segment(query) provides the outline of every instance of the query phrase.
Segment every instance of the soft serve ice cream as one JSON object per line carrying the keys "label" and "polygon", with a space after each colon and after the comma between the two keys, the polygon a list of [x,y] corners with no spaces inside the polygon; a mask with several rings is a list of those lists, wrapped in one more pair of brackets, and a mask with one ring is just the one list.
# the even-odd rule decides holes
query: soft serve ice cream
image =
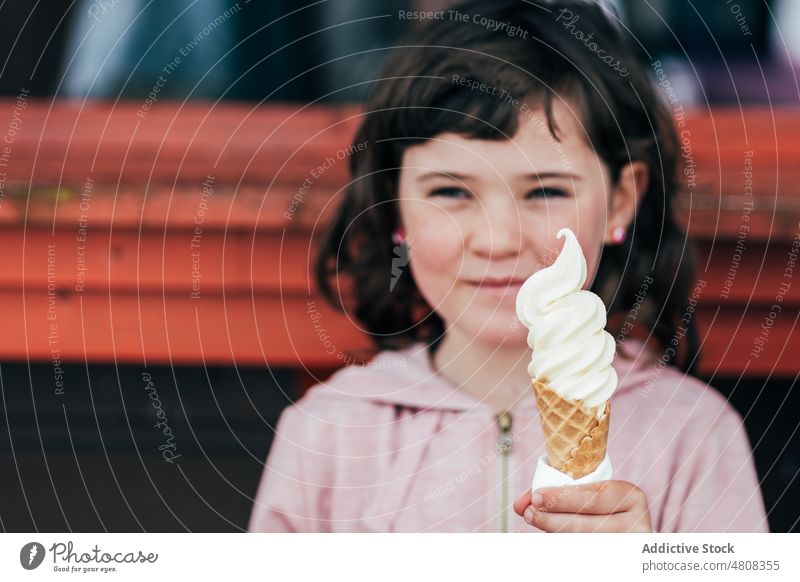
{"label": "soft serve ice cream", "polygon": [[568,228],[561,228],[556,238],[565,238],[564,246],[553,264],[538,271],[529,277],[521,287],[516,300],[517,317],[529,329],[528,343],[533,353],[528,369],[532,378],[548,384],[550,388],[566,399],[582,401],[584,409],[597,408],[598,417],[603,415],[605,402],[610,399],[617,386],[617,374],[611,365],[615,354],[615,340],[605,329],[606,311],[603,302],[596,294],[582,289],[587,277],[586,261],[575,234]]}
{"label": "soft serve ice cream", "polygon": [[617,375],[612,365],[615,354],[614,338],[605,330],[606,314],[602,300],[592,292],[583,289],[588,274],[585,258],[574,233],[569,228],[561,228],[556,237],[565,239],[562,250],[553,264],[536,272],[525,281],[517,295],[516,308],[518,319],[529,328],[528,343],[533,352],[529,368],[548,453],[539,458],[531,489],[610,479],[612,470],[606,449],[610,415],[610,398],[617,386]]}

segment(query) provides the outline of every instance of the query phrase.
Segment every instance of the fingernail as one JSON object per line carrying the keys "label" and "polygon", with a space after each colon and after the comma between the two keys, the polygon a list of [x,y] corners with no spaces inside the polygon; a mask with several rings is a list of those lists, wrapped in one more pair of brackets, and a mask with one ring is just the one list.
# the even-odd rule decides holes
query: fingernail
{"label": "fingernail", "polygon": [[529,507],[525,509],[523,516],[526,522],[530,525],[532,525],[533,521],[534,513],[532,508],[530,507]]}
{"label": "fingernail", "polygon": [[532,505],[533,505],[537,507],[542,507],[544,504],[544,499],[542,494],[538,493],[534,493],[532,496]]}

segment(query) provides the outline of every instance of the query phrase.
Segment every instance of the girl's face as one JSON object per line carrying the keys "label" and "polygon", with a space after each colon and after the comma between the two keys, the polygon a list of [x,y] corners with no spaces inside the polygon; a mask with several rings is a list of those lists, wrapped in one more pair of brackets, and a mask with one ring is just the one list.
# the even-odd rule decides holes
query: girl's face
{"label": "girl's face", "polygon": [[639,191],[645,190],[646,169],[639,162],[625,168],[618,186],[611,186],[607,168],[588,144],[581,124],[562,103],[554,103],[554,116],[562,138],[557,142],[548,131],[544,111],[529,109],[520,113],[520,128],[510,141],[471,140],[453,133],[444,133],[404,151],[399,181],[400,214],[410,250],[410,268],[419,291],[444,322],[449,333],[455,329],[468,339],[497,343],[508,341],[525,343],[528,330],[516,322],[515,299],[522,282],[534,272],[553,263],[564,242],[556,238],[557,230],[566,226],[574,231],[586,256],[588,275],[584,288],[590,288],[604,243],[611,240],[611,230],[618,225],[627,227],[634,214]]}

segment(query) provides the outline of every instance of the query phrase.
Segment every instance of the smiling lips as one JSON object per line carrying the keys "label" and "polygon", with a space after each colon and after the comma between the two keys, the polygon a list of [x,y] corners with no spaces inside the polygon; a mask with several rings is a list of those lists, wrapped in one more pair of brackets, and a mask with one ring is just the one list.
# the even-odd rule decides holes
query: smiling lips
{"label": "smiling lips", "polygon": [[477,281],[465,281],[468,285],[473,286],[483,293],[496,296],[516,295],[526,278],[505,277],[501,278],[489,277],[485,277]]}

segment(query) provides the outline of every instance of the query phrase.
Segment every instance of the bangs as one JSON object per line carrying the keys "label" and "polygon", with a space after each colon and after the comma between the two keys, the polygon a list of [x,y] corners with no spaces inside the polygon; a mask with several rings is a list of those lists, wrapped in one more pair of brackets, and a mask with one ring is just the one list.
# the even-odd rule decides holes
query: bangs
{"label": "bangs", "polygon": [[517,133],[521,121],[543,110],[547,128],[555,139],[559,139],[552,110],[554,101],[566,101],[590,133],[600,128],[595,120],[586,114],[588,110],[606,110],[605,118],[609,118],[607,97],[597,84],[583,77],[578,62],[545,41],[538,43],[521,43],[517,40],[493,39],[492,44],[478,43],[468,50],[456,44],[457,28],[439,36],[439,43],[446,39],[453,43],[449,46],[427,45],[424,31],[420,32],[420,45],[396,47],[386,64],[386,71],[395,70],[399,75],[377,79],[365,112],[365,125],[373,127],[375,132],[389,137],[391,142],[389,158],[398,161],[405,148],[443,133],[455,133],[470,139],[507,140]]}

